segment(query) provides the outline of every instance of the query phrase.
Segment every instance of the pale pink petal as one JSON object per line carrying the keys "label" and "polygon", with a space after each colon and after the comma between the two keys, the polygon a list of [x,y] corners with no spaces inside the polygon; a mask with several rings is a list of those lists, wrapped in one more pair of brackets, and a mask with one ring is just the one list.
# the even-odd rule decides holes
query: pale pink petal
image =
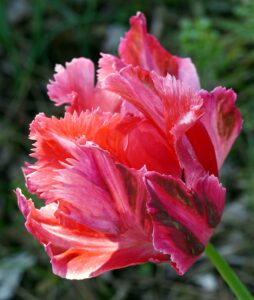
{"label": "pale pink petal", "polygon": [[125,64],[130,64],[134,66],[140,66],[146,70],[153,71],[162,76],[169,74],[184,82],[184,84],[196,90],[200,89],[199,79],[195,67],[189,58],[182,58],[172,55],[163,48],[155,37],[147,33],[146,22],[145,16],[140,11],[137,15],[130,18],[131,29],[127,32],[125,37],[120,41],[119,50],[119,54]]}
{"label": "pale pink petal", "polygon": [[94,99],[94,107],[100,107],[101,110],[107,112],[119,112],[121,109],[122,104],[123,100],[122,98],[114,93],[110,92],[106,90],[101,87],[101,83],[105,78],[108,75],[117,71],[124,67],[125,65],[121,60],[116,57],[112,55],[106,54],[101,53],[101,57],[98,63],[99,64],[99,68],[97,72],[98,74],[98,79],[95,90]]}
{"label": "pale pink petal", "polygon": [[[103,87],[103,83],[105,79],[107,76],[119,71],[123,68],[126,67],[126,63],[125,65],[122,60],[112,55],[101,53],[102,57],[99,60],[98,79],[97,86],[99,87]],[[142,116],[142,114],[130,103],[126,101],[120,96],[114,93],[109,92],[102,88],[101,90],[105,93],[108,93],[109,97],[111,97],[111,99],[106,102],[112,103],[116,103],[120,104],[120,110],[114,109],[109,110],[111,111],[117,112],[119,111],[123,114],[127,114],[130,113],[137,116]],[[101,106],[103,111],[107,111],[108,104],[106,103],[105,108],[101,103],[100,108]],[[112,101],[112,97],[118,97],[116,101]],[[105,103],[105,101],[102,102]]]}
{"label": "pale pink petal", "polygon": [[72,112],[75,110],[78,112],[94,107],[93,101],[94,85],[94,66],[92,61],[88,59],[84,58],[74,58],[71,62],[67,63],[65,69],[62,65],[57,65],[55,71],[54,79],[50,81],[47,87],[48,89],[48,94],[51,100],[55,102],[57,106],[65,104],[69,104],[68,110]]}
{"label": "pale pink petal", "polygon": [[101,57],[99,60],[98,65],[99,63],[98,76],[98,81],[100,85],[100,82],[104,81],[107,76],[113,73],[120,71],[122,68],[126,67],[126,65],[122,60],[117,57],[113,55],[101,53]]}
{"label": "pale pink petal", "polygon": [[188,86],[192,89],[197,91],[200,90],[200,83],[198,74],[195,66],[192,62],[190,58],[179,58],[178,56],[178,76],[175,78],[177,78],[184,83],[184,85]]}
{"label": "pale pink petal", "polygon": [[106,112],[112,112],[112,113],[116,112],[120,112],[122,104],[122,100],[120,96],[116,95],[116,94],[101,88],[97,86],[94,91],[93,102],[93,107],[91,108],[100,108],[101,111]]}
{"label": "pale pink petal", "polygon": [[189,268],[201,255],[213,232],[214,228],[220,220],[224,206],[225,194],[225,190],[219,183],[217,178],[213,176],[205,176],[198,179],[190,190],[187,188],[182,181],[171,176],[164,176],[154,172],[151,172],[146,175],[146,183],[152,199],[148,202],[148,209],[153,221],[153,240],[155,248],[165,254],[170,255],[172,265],[180,275],[184,274]]}
{"label": "pale pink petal", "polygon": [[215,149],[217,160],[218,168],[221,167],[241,129],[242,125],[242,121],[241,116],[237,108],[235,107],[236,95],[232,89],[226,90],[226,88],[221,87],[217,87],[210,93],[204,90],[200,91],[200,95],[204,100],[204,107],[206,112],[202,118],[201,121],[210,136]]}
{"label": "pale pink petal", "polygon": [[160,98],[162,102],[164,111],[164,116],[166,128],[166,132],[172,134],[176,140],[181,136],[197,122],[197,121],[204,113],[202,108],[203,102],[200,96],[195,92],[191,89],[187,87],[180,81],[169,75],[165,77],[161,77],[154,73],[151,74],[151,75],[156,91]]}

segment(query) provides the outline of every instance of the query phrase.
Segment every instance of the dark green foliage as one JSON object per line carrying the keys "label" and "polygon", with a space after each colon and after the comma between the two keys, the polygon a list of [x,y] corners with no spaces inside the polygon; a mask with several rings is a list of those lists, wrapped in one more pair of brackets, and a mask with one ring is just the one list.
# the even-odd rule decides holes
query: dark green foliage
{"label": "dark green foliage", "polygon": [[[92,58],[95,63],[98,59],[100,51],[115,53],[118,39],[128,28],[128,18],[140,9],[147,15],[150,31],[157,36],[165,47],[174,54],[185,56],[191,56],[200,74],[202,87],[211,90],[217,85],[232,87],[238,92],[238,103],[244,119],[244,128],[221,173],[222,179],[228,190],[228,203],[223,221],[216,233],[214,240],[217,245],[223,245],[224,254],[243,280],[253,292],[254,260],[253,242],[254,210],[254,101],[254,1],[219,0],[203,1],[150,0],[146,1],[86,0],[0,0],[0,171],[0,275],[12,271],[17,281],[11,287],[12,299],[69,299],[111,299],[115,300],[126,299],[203,299],[234,299],[219,277],[214,272],[209,262],[204,257],[181,279],[166,264],[158,266],[148,264],[111,272],[97,278],[79,282],[63,280],[52,274],[48,258],[42,249],[25,230],[23,218],[17,208],[13,190],[17,186],[24,187],[24,181],[20,169],[24,160],[31,160],[27,157],[31,147],[28,137],[28,125],[37,113],[43,111],[48,115],[60,115],[63,110],[57,108],[47,99],[46,90],[47,81],[52,76],[55,63],[63,63],[75,57],[83,56]],[[27,255],[22,264],[5,269],[16,259]],[[210,286],[203,279],[210,281]],[[0,292],[2,282],[0,277]]]}

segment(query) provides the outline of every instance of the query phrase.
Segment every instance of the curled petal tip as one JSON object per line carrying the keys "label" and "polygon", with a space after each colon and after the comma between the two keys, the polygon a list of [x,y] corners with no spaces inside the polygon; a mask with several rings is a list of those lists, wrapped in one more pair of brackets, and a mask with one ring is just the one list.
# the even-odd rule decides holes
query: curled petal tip
{"label": "curled petal tip", "polygon": [[223,87],[216,87],[213,91],[209,92],[201,90],[200,93],[201,96],[204,100],[204,105],[205,113],[201,120],[211,138],[215,151],[217,160],[218,168],[221,167],[233,144],[235,140],[239,134],[242,127],[242,120],[241,115],[239,111],[235,105],[237,94],[231,89],[227,89]]}
{"label": "curled petal tip", "polygon": [[20,188],[17,188],[15,192],[17,197],[18,203],[19,208],[22,213],[23,214],[25,218],[27,218],[31,210],[30,205],[29,207],[29,203],[28,201],[22,193]]}
{"label": "curled petal tip", "polygon": [[135,25],[137,21],[145,30],[146,32],[146,18],[144,14],[142,12],[138,11],[134,17],[133,15],[130,19],[130,23],[131,25]]}

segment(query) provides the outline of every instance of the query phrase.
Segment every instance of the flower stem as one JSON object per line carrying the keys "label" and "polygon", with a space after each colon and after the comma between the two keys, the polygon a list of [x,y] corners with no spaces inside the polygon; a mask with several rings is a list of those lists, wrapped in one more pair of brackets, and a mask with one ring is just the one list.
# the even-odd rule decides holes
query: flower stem
{"label": "flower stem", "polygon": [[245,286],[231,268],[225,260],[217,251],[213,246],[213,245],[209,243],[206,248],[205,252],[208,257],[222,277],[228,285],[237,298],[237,299],[242,300],[254,300],[254,299],[249,292]]}

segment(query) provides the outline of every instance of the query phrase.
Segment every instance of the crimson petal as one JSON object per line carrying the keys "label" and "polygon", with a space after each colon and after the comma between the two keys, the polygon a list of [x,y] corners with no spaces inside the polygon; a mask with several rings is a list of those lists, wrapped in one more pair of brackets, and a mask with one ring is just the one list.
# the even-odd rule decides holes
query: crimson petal
{"label": "crimson petal", "polygon": [[208,133],[211,138],[215,151],[217,159],[218,169],[221,167],[232,146],[240,131],[242,126],[242,119],[240,114],[238,110],[235,106],[236,96],[235,92],[232,89],[226,90],[226,88],[221,87],[217,87],[210,93],[204,90],[200,91],[200,95],[204,100],[204,107],[206,112],[202,118],[201,121]]}
{"label": "crimson petal", "polygon": [[225,195],[225,190],[219,183],[216,177],[207,175],[197,180],[192,188],[187,188],[184,183],[180,180],[171,176],[167,176],[154,172],[149,172],[146,176],[145,181],[151,197],[148,203],[148,209],[153,221],[153,242],[156,249],[171,256],[171,265],[175,268],[179,275],[184,274],[193,263],[197,260],[204,250],[206,245],[221,217],[224,205]]}

